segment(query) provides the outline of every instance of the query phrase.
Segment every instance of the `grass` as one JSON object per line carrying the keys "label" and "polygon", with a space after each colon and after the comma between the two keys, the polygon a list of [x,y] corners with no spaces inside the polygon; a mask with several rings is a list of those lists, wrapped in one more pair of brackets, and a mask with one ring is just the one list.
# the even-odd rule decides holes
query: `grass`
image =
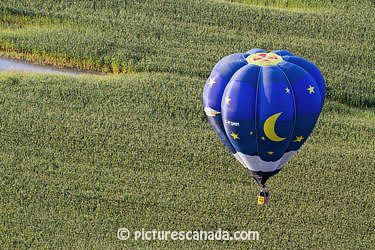
{"label": "grass", "polygon": [[214,64],[224,55],[257,47],[269,49],[287,49],[316,63],[323,73],[327,80],[330,98],[342,102],[359,107],[372,107],[375,103],[374,84],[375,74],[372,55],[375,51],[374,4],[369,1],[364,1],[359,5],[346,5],[345,11],[322,13],[297,13],[240,5],[207,1],[152,1],[121,3],[114,1],[99,2],[83,1],[79,3],[64,1],[51,5],[49,1],[7,1],[0,2],[0,15],[1,19],[0,48],[5,55],[60,66],[69,66],[106,72],[162,72],[194,76],[207,77]]}
{"label": "grass", "polygon": [[[373,246],[374,204],[374,153],[375,119],[373,110],[364,111],[334,102],[328,102],[313,136],[291,163],[277,176],[271,179],[272,205],[264,208],[256,205],[257,188],[247,172],[228,154],[202,116],[200,98],[201,79],[164,74],[145,74],[109,78],[89,77],[26,76],[7,74],[0,77],[1,99],[1,174],[1,245],[10,248],[16,247],[83,246],[100,247],[143,246],[180,247],[184,244],[218,247],[262,246],[268,248],[281,245],[288,248],[334,248],[367,247]],[[119,227],[173,230],[212,229],[221,228],[233,231],[243,229],[260,231],[261,242],[121,242],[114,237]]]}
{"label": "grass", "polygon": [[224,0],[230,2],[235,2],[257,6],[269,8],[275,8],[284,9],[292,11],[313,12],[322,12],[333,11],[344,10],[348,8],[359,8],[368,6],[370,3],[370,1],[350,0],[316,0],[313,1],[309,0]]}
{"label": "grass", "polygon": [[[372,54],[374,43],[371,9],[352,8],[346,14],[336,10],[325,13],[299,13],[227,3],[186,1],[149,1],[124,5],[113,1],[80,1],[74,5],[67,1],[51,4],[47,1],[5,1],[0,2],[0,42],[2,54],[44,63],[113,72],[117,65],[120,75],[80,77],[0,73],[0,205],[0,248],[182,248],[247,249],[251,248],[326,249],[371,248],[375,243],[374,175],[375,171],[375,116]],[[201,105],[201,94],[205,79],[216,61],[224,55],[252,47],[262,47],[270,49],[287,48],[314,61],[322,69],[328,84],[328,100],[312,136],[283,171],[269,181],[272,197],[270,206],[260,208],[256,203],[257,187],[249,175],[224,148],[204,117]],[[167,230],[258,230],[261,240],[240,242],[120,241],[115,236],[119,227]]]}

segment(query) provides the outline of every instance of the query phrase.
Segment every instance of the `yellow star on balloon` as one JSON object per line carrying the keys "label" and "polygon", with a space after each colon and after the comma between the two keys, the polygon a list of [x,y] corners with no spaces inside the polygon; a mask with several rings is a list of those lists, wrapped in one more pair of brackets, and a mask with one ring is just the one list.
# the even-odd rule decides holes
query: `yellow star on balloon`
{"label": "yellow star on balloon", "polygon": [[266,153],[269,153],[267,154],[271,155],[275,152],[270,151]]}
{"label": "yellow star on balloon", "polygon": [[239,139],[239,137],[237,133],[232,132],[231,135],[232,136],[234,140]]}
{"label": "yellow star on balloon", "polygon": [[231,99],[230,97],[229,99],[228,95],[226,98],[225,96],[225,103],[228,105],[230,103]]}
{"label": "yellow star on balloon", "polygon": [[209,83],[210,87],[214,86],[212,85],[216,83],[214,79],[212,78],[210,78],[208,85]]}
{"label": "yellow star on balloon", "polygon": [[300,142],[304,139],[302,135],[300,136],[296,136],[296,139],[292,142]]}
{"label": "yellow star on balloon", "polygon": [[312,87],[310,84],[308,89],[307,89],[309,92],[309,94],[315,93],[313,85]]}

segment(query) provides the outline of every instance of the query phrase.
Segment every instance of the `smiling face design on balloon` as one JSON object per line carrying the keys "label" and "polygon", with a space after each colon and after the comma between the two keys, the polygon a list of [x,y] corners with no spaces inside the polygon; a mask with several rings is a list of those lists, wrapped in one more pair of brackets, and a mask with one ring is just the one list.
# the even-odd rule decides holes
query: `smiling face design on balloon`
{"label": "smiling face design on balloon", "polygon": [[259,66],[271,66],[276,65],[281,62],[283,61],[282,57],[274,53],[254,53],[256,54],[252,54],[247,57],[246,60],[249,64],[251,64]]}
{"label": "smiling face design on balloon", "polygon": [[217,133],[224,144],[244,166],[251,171],[259,183],[265,183],[268,177],[278,172],[293,156],[310,135],[321,112],[325,96],[325,82],[318,68],[312,63],[285,50],[275,51],[269,53],[260,49],[254,49],[246,53],[240,53],[229,55],[218,62],[211,73],[206,83],[203,93],[203,101],[204,109],[210,124]]}

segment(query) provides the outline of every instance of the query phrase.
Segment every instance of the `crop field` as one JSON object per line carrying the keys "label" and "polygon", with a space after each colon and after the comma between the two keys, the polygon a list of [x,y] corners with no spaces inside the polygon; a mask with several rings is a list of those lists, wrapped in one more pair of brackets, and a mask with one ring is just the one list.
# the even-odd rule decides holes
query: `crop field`
{"label": "crop field", "polygon": [[[186,248],[191,247],[247,249],[255,248],[326,249],[370,248],[375,245],[375,80],[375,6],[373,1],[270,1],[265,6],[257,1],[184,1],[180,0],[146,1],[100,1],[2,0],[0,4],[0,55],[45,64],[104,72],[106,76],[67,76],[9,73],[0,72],[0,248],[135,248]],[[208,124],[202,110],[201,97],[204,83],[215,63],[227,54],[248,50],[255,47],[267,49],[287,49],[314,62],[321,70],[327,82],[328,98],[313,134],[299,152],[283,170],[269,181],[272,197],[270,206],[261,207],[256,204],[257,187],[250,175],[226,150]],[[117,229],[123,227],[131,229],[188,230],[255,230],[260,232],[260,241],[121,241],[116,238]]]}
{"label": "crop field", "polygon": [[352,0],[222,0],[225,1],[235,3],[235,2],[257,6],[269,8],[274,8],[285,9],[293,11],[314,12],[325,12],[341,10],[346,10],[349,8],[357,9],[358,10],[361,8],[371,7],[370,5],[370,1]]}

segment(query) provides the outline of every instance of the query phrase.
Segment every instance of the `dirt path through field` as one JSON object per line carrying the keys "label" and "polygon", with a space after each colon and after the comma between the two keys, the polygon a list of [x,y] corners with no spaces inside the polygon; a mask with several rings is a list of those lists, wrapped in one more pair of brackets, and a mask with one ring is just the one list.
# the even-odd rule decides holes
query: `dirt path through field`
{"label": "dirt path through field", "polygon": [[0,72],[5,71],[22,72],[43,73],[54,74],[73,75],[92,74],[96,75],[100,75],[100,73],[93,72],[87,71],[83,71],[71,69],[63,69],[57,68],[50,66],[46,66],[33,64],[25,61],[17,60],[1,57],[0,58]]}

